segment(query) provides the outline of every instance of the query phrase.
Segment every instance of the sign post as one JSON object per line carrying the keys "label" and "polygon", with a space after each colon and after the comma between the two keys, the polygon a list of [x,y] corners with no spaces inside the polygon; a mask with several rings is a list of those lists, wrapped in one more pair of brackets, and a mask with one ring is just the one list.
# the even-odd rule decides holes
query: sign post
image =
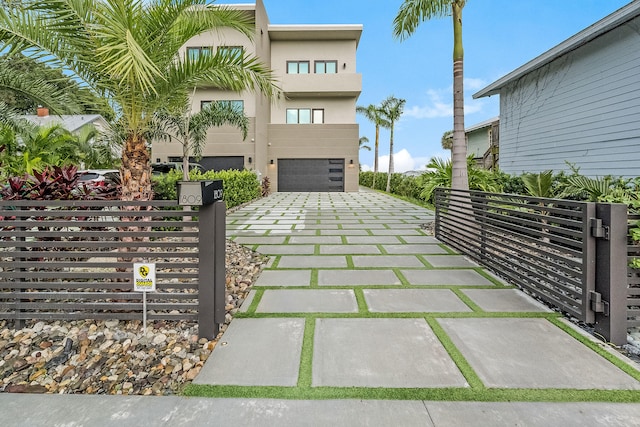
{"label": "sign post", "polygon": [[147,292],[153,292],[156,288],[155,263],[134,263],[134,291],[143,293],[143,333],[146,334],[146,325],[147,315],[146,298]]}

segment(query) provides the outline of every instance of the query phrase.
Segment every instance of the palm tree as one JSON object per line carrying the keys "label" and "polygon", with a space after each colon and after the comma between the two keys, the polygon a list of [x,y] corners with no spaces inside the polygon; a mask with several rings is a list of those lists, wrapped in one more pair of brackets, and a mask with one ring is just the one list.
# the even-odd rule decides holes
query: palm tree
{"label": "palm tree", "polygon": [[248,136],[249,120],[243,111],[226,102],[215,102],[208,105],[199,112],[192,115],[190,113],[191,109],[189,103],[185,102],[182,107],[173,111],[163,110],[158,111],[155,116],[159,131],[155,137],[171,141],[175,140],[183,145],[183,180],[189,180],[189,158],[192,153],[196,158],[200,158],[205,144],[208,129],[226,124],[234,126],[240,129],[243,135],[243,141]]}
{"label": "palm tree", "polygon": [[451,150],[453,145],[453,132],[454,131],[451,130],[444,132],[441,138],[441,145],[443,149],[447,150]]}
{"label": "palm tree", "polygon": [[453,169],[452,188],[464,190],[469,190],[468,174],[466,158],[466,145],[464,129],[463,63],[462,24],[462,12],[467,0],[404,0],[394,21],[393,35],[398,38],[404,39],[412,35],[421,22],[433,18],[451,16],[453,20],[454,46],[453,53],[453,88],[454,122],[452,156]]}
{"label": "palm tree", "polygon": [[361,114],[375,125],[374,159],[374,172],[372,188],[375,188],[376,175],[377,175],[379,167],[378,163],[379,153],[379,140],[380,128],[388,128],[389,124],[385,118],[383,112],[380,107],[373,104],[371,104],[366,107],[362,106],[356,106],[356,112]]}
{"label": "palm tree", "polygon": [[368,145],[366,144],[370,141],[369,140],[366,136],[363,136],[359,138],[359,149],[361,150],[365,149],[363,150],[371,151],[371,147]]}
{"label": "palm tree", "polygon": [[390,147],[389,168],[387,178],[386,192],[390,192],[391,177],[394,172],[393,154],[394,136],[394,128],[395,124],[400,118],[403,113],[403,111],[406,100],[396,98],[392,95],[385,99],[381,104],[381,108],[385,117],[389,124],[390,130]]}
{"label": "palm tree", "polygon": [[148,139],[153,114],[163,106],[174,106],[183,99],[188,90],[201,82],[214,87],[231,91],[258,90],[268,97],[274,97],[278,92],[271,72],[253,56],[228,49],[219,49],[212,54],[193,56],[179,54],[180,48],[193,37],[212,30],[230,28],[250,38],[254,36],[255,28],[252,19],[243,11],[210,5],[207,0],[91,0],[71,1],[59,0],[45,0],[31,3],[29,8],[23,8],[22,2],[11,3],[0,10],[0,51],[18,52],[72,71],[80,79],[97,93],[107,98],[118,114],[118,124],[124,138],[121,172],[124,200],[152,200],[150,158]]}

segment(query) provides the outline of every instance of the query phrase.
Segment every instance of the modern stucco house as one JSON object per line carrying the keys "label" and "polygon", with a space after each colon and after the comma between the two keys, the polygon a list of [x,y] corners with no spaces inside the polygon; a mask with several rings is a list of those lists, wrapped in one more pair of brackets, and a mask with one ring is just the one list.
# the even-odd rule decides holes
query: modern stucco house
{"label": "modern stucco house", "polygon": [[[183,48],[182,54],[197,54],[215,49],[237,49],[256,56],[272,70],[283,93],[280,99],[270,101],[258,93],[225,91],[214,87],[197,87],[192,98],[192,111],[196,112],[209,102],[230,102],[243,108],[250,121],[249,136],[243,141],[240,131],[229,126],[210,129],[200,163],[207,169],[250,169],[270,179],[272,191],[358,191],[358,177],[359,127],[356,121],[356,103],[362,89],[362,76],[356,72],[356,52],[362,31],[362,25],[274,25],[270,23],[262,0],[258,0],[253,4],[224,5],[244,11],[255,19],[254,41],[234,31],[211,32],[191,39]],[[179,161],[183,147],[177,142],[153,142],[151,159],[155,162]]]}
{"label": "modern stucco house", "polygon": [[569,169],[565,161],[578,166],[582,174],[593,177],[608,175],[634,177],[640,175],[640,1],[635,0],[474,94],[474,98],[500,94],[500,169],[508,173],[537,172],[549,169],[557,171]]}

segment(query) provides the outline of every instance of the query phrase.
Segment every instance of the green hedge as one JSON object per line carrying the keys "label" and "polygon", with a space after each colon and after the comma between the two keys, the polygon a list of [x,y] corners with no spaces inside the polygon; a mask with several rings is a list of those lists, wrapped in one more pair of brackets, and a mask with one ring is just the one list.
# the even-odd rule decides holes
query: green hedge
{"label": "green hedge", "polygon": [[[260,184],[254,172],[247,170],[239,171],[235,170],[227,171],[207,171],[203,173],[194,170],[190,172],[190,180],[222,180],[224,187],[224,199],[229,209],[251,201],[259,197],[261,193],[261,189]],[[154,176],[152,180],[154,195],[154,199],[165,200],[177,200],[177,194],[176,183],[182,179],[182,172],[173,170],[166,174]]]}

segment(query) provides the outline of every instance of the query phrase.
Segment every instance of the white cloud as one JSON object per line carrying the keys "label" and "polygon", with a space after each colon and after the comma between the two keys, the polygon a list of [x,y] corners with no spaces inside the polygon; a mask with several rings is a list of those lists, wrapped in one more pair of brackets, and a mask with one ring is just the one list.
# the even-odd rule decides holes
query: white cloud
{"label": "white cloud", "polygon": [[[453,99],[452,101],[453,86],[443,89],[429,89],[426,93],[428,100],[427,105],[421,106],[416,105],[406,109],[403,115],[419,119],[427,119],[449,117],[453,117]],[[483,101],[474,100],[469,96],[465,100],[465,115],[475,113],[481,111],[483,107]],[[485,82],[481,79],[467,78],[464,80],[466,92],[469,93],[485,86]]]}
{"label": "white cloud", "polygon": [[[408,150],[403,149],[398,152],[394,153],[394,172],[399,173],[414,170],[426,170],[426,166],[431,158],[434,157],[448,158],[450,154],[449,150],[440,150],[433,153],[427,157],[413,157]],[[389,155],[379,156],[379,172],[387,172],[389,167]],[[362,171],[372,171],[373,167],[369,165],[362,164]]]}

